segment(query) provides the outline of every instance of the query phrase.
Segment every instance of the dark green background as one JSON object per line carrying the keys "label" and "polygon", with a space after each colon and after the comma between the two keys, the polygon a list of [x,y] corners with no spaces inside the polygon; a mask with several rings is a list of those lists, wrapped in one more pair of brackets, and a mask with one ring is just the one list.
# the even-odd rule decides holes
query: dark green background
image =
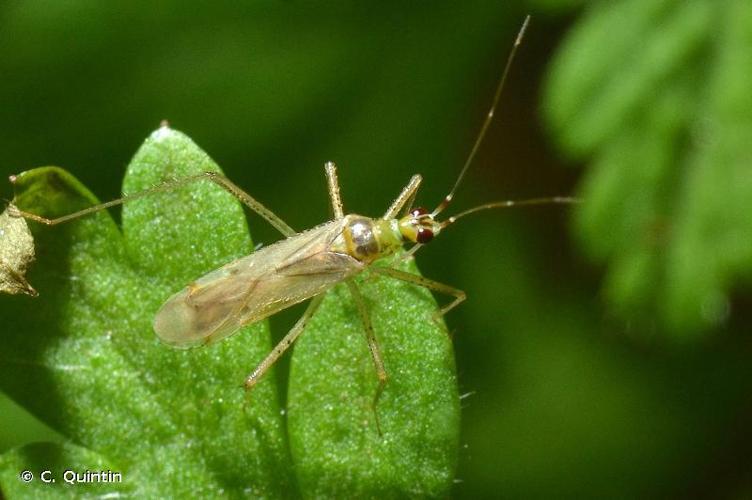
{"label": "dark green background", "polygon": [[[582,2],[433,2],[429,3],[255,2],[240,7],[234,2],[47,2],[0,4],[0,177],[50,163],[68,169],[103,200],[117,198],[125,165],[146,136],[164,119],[194,139],[231,177],[296,229],[311,227],[329,216],[322,165],[327,160],[337,161],[346,210],[379,216],[414,172],[425,176],[418,203],[434,206],[451,185],[475,137],[515,33],[525,13],[532,9],[533,21],[515,65],[496,120],[456,200],[455,210],[490,200],[576,193],[583,165],[563,165],[542,130],[539,101],[541,81],[562,40],[584,13],[564,7]],[[446,318],[454,336],[461,393],[465,393],[460,463],[454,495],[458,497],[627,497],[744,496],[752,491],[750,430],[752,371],[747,295],[733,294],[729,319],[691,342],[665,341],[659,326],[645,333],[642,325],[612,314],[600,293],[603,269],[590,263],[573,242],[568,220],[575,209],[554,206],[484,213],[462,221],[422,252],[417,261],[425,275],[467,290],[469,300]],[[7,400],[0,400],[0,452],[33,440],[49,439],[51,434]],[[269,243],[277,236],[254,217],[250,220],[255,241]],[[279,337],[294,318],[292,313],[272,321],[273,333]],[[11,198],[10,186],[2,183],[1,195]]]}

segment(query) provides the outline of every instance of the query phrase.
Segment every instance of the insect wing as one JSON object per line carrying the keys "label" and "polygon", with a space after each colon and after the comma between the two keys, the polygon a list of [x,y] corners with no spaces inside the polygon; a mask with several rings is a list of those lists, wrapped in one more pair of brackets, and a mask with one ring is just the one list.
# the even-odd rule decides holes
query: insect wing
{"label": "insect wing", "polygon": [[235,261],[216,271],[211,272],[169,298],[160,309],[154,319],[154,330],[161,340],[176,347],[190,347],[211,341],[211,334],[217,331],[222,325],[228,323],[242,304],[242,300],[248,288],[248,281],[244,279],[242,270],[248,267],[247,257]]}
{"label": "insect wing", "polygon": [[184,348],[216,342],[236,332],[240,327],[263,319],[281,310],[318,294],[361,270],[362,264],[348,255],[331,251],[332,243],[342,231],[343,222],[333,221],[262,248],[249,256],[241,258],[205,275],[168,299],[156,315],[153,328],[161,340],[176,347]]}

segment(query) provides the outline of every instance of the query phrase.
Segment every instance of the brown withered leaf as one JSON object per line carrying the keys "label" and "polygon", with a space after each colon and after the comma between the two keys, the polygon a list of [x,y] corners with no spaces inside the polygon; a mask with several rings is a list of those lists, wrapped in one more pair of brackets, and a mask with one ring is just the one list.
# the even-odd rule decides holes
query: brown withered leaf
{"label": "brown withered leaf", "polygon": [[25,277],[28,266],[34,259],[34,241],[25,219],[12,213],[18,209],[10,203],[0,216],[0,292],[11,294],[25,293],[36,297],[37,292],[28,282]]}

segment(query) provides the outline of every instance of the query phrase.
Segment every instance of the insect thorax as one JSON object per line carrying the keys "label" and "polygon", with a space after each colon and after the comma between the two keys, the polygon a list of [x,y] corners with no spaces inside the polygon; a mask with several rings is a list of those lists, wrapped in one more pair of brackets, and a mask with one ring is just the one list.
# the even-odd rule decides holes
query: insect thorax
{"label": "insect thorax", "polygon": [[364,263],[369,263],[379,258],[393,254],[402,247],[402,240],[396,220],[375,219],[353,214],[346,216],[342,233],[335,243],[337,250],[347,254]]}

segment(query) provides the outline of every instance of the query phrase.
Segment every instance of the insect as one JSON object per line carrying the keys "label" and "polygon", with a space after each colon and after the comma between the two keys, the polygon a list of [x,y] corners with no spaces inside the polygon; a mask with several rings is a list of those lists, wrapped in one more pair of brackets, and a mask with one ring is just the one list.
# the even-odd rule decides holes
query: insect
{"label": "insect", "polygon": [[380,218],[345,213],[341,199],[336,166],[331,161],[324,165],[334,219],[298,234],[270,210],[229,180],[216,172],[209,172],[166,183],[139,193],[88,208],[56,219],[48,219],[16,209],[16,214],[49,225],[63,223],[112,206],[201,180],[209,180],[232,194],[282,233],[285,238],[211,272],[191,283],[168,299],[155,315],[153,326],[159,338],[170,345],[181,348],[211,344],[232,335],[243,326],[257,322],[293,305],[310,299],[307,308],[299,320],[271,352],[245,379],[245,389],[252,389],[275,362],[299,336],[322,302],[325,292],[336,284],[345,283],[350,291],[360,314],[379,382],[374,399],[374,408],[387,381],[387,375],[367,307],[359,289],[352,278],[366,270],[452,296],[453,300],[438,311],[439,316],[445,314],[466,299],[466,294],[459,289],[391,267],[371,266],[374,261],[396,254],[406,245],[410,246],[405,255],[409,257],[460,218],[478,211],[495,208],[547,203],[571,203],[577,200],[565,197],[541,198],[522,201],[500,201],[478,206],[442,220],[437,218],[450,204],[490,125],[515,54],[528,24],[527,18],[518,34],[495,92],[491,106],[473,146],[451,190],[433,211],[412,206],[423,178],[415,174]]}

